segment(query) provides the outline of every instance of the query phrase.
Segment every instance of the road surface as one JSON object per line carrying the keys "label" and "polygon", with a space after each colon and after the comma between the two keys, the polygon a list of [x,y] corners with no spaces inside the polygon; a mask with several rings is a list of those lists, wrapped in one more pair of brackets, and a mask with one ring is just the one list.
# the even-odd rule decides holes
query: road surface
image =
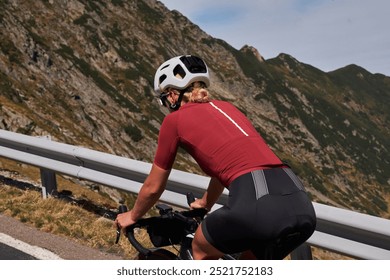
{"label": "road surface", "polygon": [[69,239],[37,230],[37,229],[22,223],[13,218],[0,214],[0,259],[16,260],[45,259],[85,260],[109,260],[122,259],[122,257],[120,256],[109,254],[86,246]]}

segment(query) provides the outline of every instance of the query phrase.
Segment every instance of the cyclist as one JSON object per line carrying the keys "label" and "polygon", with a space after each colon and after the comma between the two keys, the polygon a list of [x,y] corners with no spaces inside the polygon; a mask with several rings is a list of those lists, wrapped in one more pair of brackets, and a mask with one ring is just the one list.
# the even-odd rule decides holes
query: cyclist
{"label": "cyclist", "polygon": [[159,133],[157,150],[151,170],[142,187],[132,210],[117,216],[116,224],[124,228],[136,222],[155,204],[164,190],[179,146],[184,148],[197,162],[203,171],[211,177],[207,190],[202,197],[191,204],[191,208],[202,208],[211,209],[225,188],[229,190],[228,204],[211,213],[205,218],[196,232],[192,245],[194,259],[217,259],[225,253],[243,252],[244,258],[271,259],[283,259],[312,235],[316,225],[316,218],[313,206],[306,193],[302,184],[292,170],[274,154],[246,117],[230,103],[211,99],[207,88],[210,84],[209,71],[204,61],[198,57],[190,55],[183,55],[171,59],[163,63],[156,72],[154,82],[155,90],[162,104],[170,109],[171,113],[165,117]]}

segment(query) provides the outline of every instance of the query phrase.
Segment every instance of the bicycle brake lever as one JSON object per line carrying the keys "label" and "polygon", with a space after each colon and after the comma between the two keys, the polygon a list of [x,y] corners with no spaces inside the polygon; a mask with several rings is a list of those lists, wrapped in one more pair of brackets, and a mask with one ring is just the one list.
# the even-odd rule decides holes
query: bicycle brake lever
{"label": "bicycle brake lever", "polygon": [[[116,239],[115,244],[118,244],[120,237],[121,233],[121,229],[118,224],[117,226],[116,235]],[[117,212],[122,213],[127,212],[127,208],[126,205],[122,204],[121,203],[118,210],[120,210]]]}
{"label": "bicycle brake lever", "polygon": [[121,231],[119,226],[117,226],[116,235],[116,239],[115,244],[118,244],[120,238],[121,232],[120,234]]}
{"label": "bicycle brake lever", "polygon": [[192,192],[188,192],[186,195],[187,199],[187,202],[190,207],[191,204],[192,203],[196,200],[195,199],[194,194]]}

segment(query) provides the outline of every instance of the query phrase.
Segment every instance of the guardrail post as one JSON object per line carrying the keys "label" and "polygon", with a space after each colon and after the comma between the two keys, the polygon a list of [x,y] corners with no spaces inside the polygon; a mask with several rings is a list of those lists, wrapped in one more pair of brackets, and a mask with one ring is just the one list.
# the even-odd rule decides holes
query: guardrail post
{"label": "guardrail post", "polygon": [[[56,175],[54,171],[47,169],[41,168],[40,171],[42,187],[42,197],[47,199],[50,195],[51,196],[57,192],[57,188]],[[43,136],[39,138],[45,139],[49,141],[51,141],[51,137],[51,135]]]}
{"label": "guardrail post", "polygon": [[50,196],[51,196],[57,192],[57,188],[56,175],[54,171],[46,169],[40,169],[41,180],[42,186],[42,196],[43,198],[47,198]]}
{"label": "guardrail post", "polygon": [[293,251],[290,255],[290,256],[292,260],[312,260],[312,255],[311,248],[308,244],[304,243]]}

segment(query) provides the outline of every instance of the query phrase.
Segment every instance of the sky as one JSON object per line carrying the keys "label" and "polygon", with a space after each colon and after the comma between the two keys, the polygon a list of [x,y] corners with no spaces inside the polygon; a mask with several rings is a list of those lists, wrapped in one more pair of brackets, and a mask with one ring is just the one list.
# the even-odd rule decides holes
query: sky
{"label": "sky", "polygon": [[190,1],[180,0],[159,0],[170,10],[177,10],[208,34],[215,38],[222,39],[235,48],[239,49],[246,44],[255,47],[265,59],[273,58],[282,53],[289,54],[299,61],[313,66],[326,72],[335,70],[351,64],[355,64],[364,68],[372,73],[379,73],[390,76],[390,0],[384,0],[194,0]]}

